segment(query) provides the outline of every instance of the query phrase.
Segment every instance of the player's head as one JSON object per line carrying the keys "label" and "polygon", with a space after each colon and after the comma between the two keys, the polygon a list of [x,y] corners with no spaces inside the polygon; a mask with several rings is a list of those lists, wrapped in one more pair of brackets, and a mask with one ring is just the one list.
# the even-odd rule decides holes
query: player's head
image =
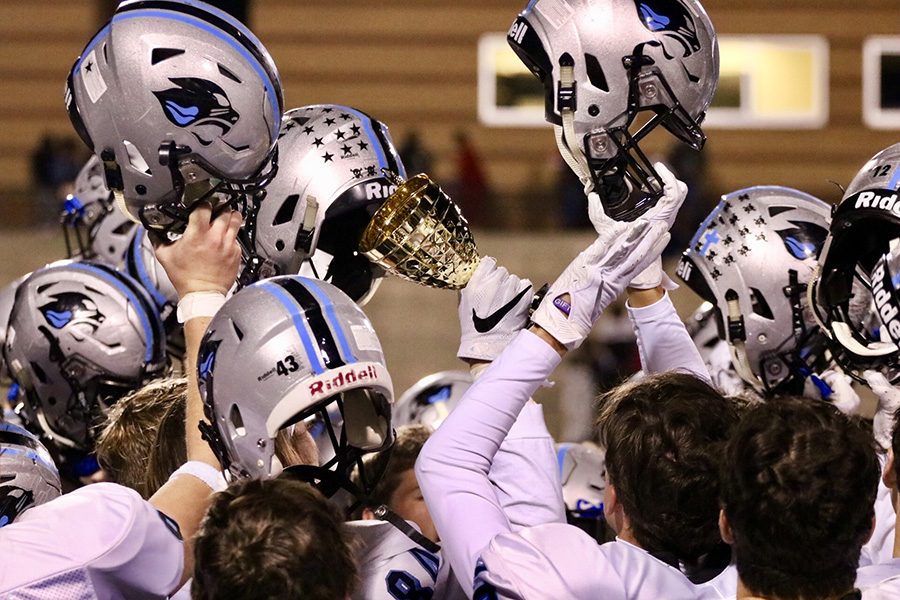
{"label": "player's head", "polygon": [[58,471],[49,453],[36,436],[21,427],[7,423],[0,423],[0,527],[10,524],[26,510],[52,500],[61,494],[61,486]]}
{"label": "player's head", "polygon": [[283,104],[280,80],[273,61],[260,41],[242,24],[224,12],[196,0],[161,0],[151,3],[137,0],[121,2],[111,20],[89,41],[69,74],[66,98],[70,118],[81,138],[102,161],[107,186],[115,191],[117,207],[149,228],[168,232],[183,228],[194,200],[217,193],[235,197],[264,183],[275,143]]}
{"label": "player's head", "polygon": [[87,452],[93,448],[94,428],[100,425],[108,408],[120,397],[162,374],[166,366],[164,330],[158,313],[143,288],[131,278],[103,265],[62,261],[35,271],[19,288],[10,318],[4,350],[9,371],[24,393],[24,418],[58,446]]}
{"label": "player's head", "polygon": [[433,430],[424,424],[401,426],[397,428],[395,441],[390,449],[366,457],[364,462],[370,473],[380,474],[378,482],[366,496],[363,503],[362,518],[373,518],[373,512],[382,505],[386,506],[403,519],[414,522],[425,536],[434,541],[438,541],[438,536],[425,503],[414,473],[415,462],[422,448],[429,438]]}
{"label": "player's head", "polygon": [[801,391],[804,380],[813,372],[820,372],[824,362],[825,340],[817,325],[811,309],[807,309],[806,286],[814,274],[817,257],[827,236],[830,217],[830,206],[814,197],[794,189],[776,186],[758,186],[727,194],[699,227],[683,256],[677,272],[690,288],[714,306],[719,336],[729,344],[734,368],[745,382],[759,392],[770,393],[797,385]]}
{"label": "player's head", "polygon": [[900,301],[897,289],[900,284],[900,165],[900,144],[896,144],[880,152],[867,162],[850,183],[834,213],[829,236],[820,258],[820,273],[814,284],[813,302],[824,329],[830,337],[836,360],[851,374],[867,369],[878,369],[893,383],[900,381],[900,370],[897,366],[900,355]]}
{"label": "player's head", "polygon": [[[717,521],[719,510],[719,471],[725,441],[739,418],[735,406],[708,384],[688,374],[669,372],[619,386],[601,398],[598,425],[600,444],[605,449],[608,484],[605,494],[604,512],[608,523],[619,532],[628,524],[641,547],[675,565],[684,564],[689,576],[693,576],[692,564],[701,570],[700,560],[703,555],[722,556]],[[728,562],[726,548],[724,562]]]}
{"label": "player's head", "polygon": [[879,467],[871,435],[856,421],[842,414],[832,405],[808,399],[785,397],[776,402],[757,404],[748,410],[728,442],[722,472],[723,536],[733,547],[739,578],[752,595],[777,598],[825,599],[839,597],[853,589],[861,548],[872,532]]}
{"label": "player's head", "polygon": [[[648,209],[662,195],[662,182],[637,143],[660,124],[678,139],[699,151],[706,139],[700,127],[717,86],[719,70],[718,46],[714,28],[700,3],[695,0],[576,0],[560,5],[552,0],[532,0],[509,29],[507,40],[517,55],[544,84],[546,119],[555,126],[560,152],[581,180],[600,195],[607,213],[615,219],[631,220]],[[640,113],[645,110],[653,117],[636,133]]]}
{"label": "player's head", "polygon": [[[178,455],[174,450],[179,444],[172,445],[170,440],[157,444],[157,434],[166,415],[175,406],[181,406],[182,422],[187,385],[185,378],[171,378],[153,382],[123,397],[110,410],[105,423],[97,439],[96,453],[99,464],[113,481],[136,490],[145,498],[149,498],[158,488],[147,484],[154,455],[157,451]],[[184,445],[184,427],[182,423],[180,433],[182,449]]]}
{"label": "player's head", "polygon": [[[204,432],[226,471],[236,478],[276,476],[285,466],[275,454],[275,442],[278,432],[298,424],[305,429],[305,420],[319,417],[327,428],[336,456],[326,465],[298,467],[292,472],[308,480],[315,480],[328,496],[341,487],[362,454],[386,448],[393,440],[390,411],[393,394],[380,343],[367,317],[351,299],[330,284],[297,276],[284,276],[265,280],[242,289],[226,302],[210,323],[199,352],[198,365],[201,393],[207,418],[214,425]],[[336,406],[344,421],[340,435],[334,435],[328,410]]]}
{"label": "player's head", "polygon": [[473,379],[470,373],[463,371],[442,371],[422,378],[401,395],[393,406],[393,420],[396,426],[411,424],[424,424],[433,430],[438,428],[457,405],[466,391],[472,385]]}
{"label": "player's head", "polygon": [[397,187],[382,171],[383,168],[405,178],[405,171],[386,126],[363,112],[347,106],[324,104],[292,109],[284,114],[278,141],[280,169],[267,188],[267,196],[255,219],[255,245],[258,253],[273,264],[277,274],[301,274],[330,282],[362,305],[373,294],[384,272],[359,252],[360,239],[372,216]]}
{"label": "player's head", "polygon": [[260,598],[302,598],[312,600],[348,599],[356,584],[357,570],[351,537],[335,508],[320,494],[307,484],[289,479],[278,478],[269,480],[251,479],[235,482],[225,491],[215,495],[195,539],[195,567],[191,593],[193,600],[248,600]]}

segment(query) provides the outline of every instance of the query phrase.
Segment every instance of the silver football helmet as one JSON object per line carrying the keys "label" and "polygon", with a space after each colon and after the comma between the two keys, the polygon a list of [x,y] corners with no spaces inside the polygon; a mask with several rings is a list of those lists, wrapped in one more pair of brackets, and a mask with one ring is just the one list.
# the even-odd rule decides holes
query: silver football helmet
{"label": "silver football helmet", "polygon": [[361,304],[371,296],[385,272],[358,252],[362,232],[374,213],[397,187],[383,174],[383,168],[404,178],[405,171],[386,126],[363,112],[347,106],[323,104],[293,109],[285,113],[278,142],[279,170],[267,187],[266,200],[261,204],[255,220],[255,249],[260,256],[273,264],[277,274],[300,274],[328,281]]}
{"label": "silver football helmet", "polygon": [[183,328],[177,319],[176,311],[179,298],[175,288],[161,264],[157,259],[147,231],[141,226],[137,226],[126,256],[124,271],[144,287],[152,299],[165,327],[168,352],[182,361],[185,347]]}
{"label": "silver football helmet", "polygon": [[731,349],[733,367],[744,381],[762,394],[780,391],[800,392],[806,377],[821,371],[826,362],[825,341],[806,302],[806,287],[813,275],[818,255],[827,234],[830,221],[830,206],[814,197],[794,189],[775,186],[758,186],[727,194],[697,230],[677,269],[677,273],[690,288],[715,307],[718,330]]}
{"label": "silver football helmet", "polygon": [[724,395],[730,396],[745,393],[747,389],[747,385],[737,373],[733,365],[728,343],[724,339],[724,334],[720,337],[719,327],[722,321],[718,318],[716,307],[711,303],[704,300],[684,324],[707,368],[713,386]]}
{"label": "silver football helmet", "polygon": [[171,232],[183,228],[194,200],[225,196],[234,201],[246,200],[245,194],[257,191],[271,174],[274,147],[283,108],[282,91],[277,69],[264,46],[245,26],[224,12],[196,0],[134,0],[120,3],[111,20],[87,44],[69,74],[66,97],[69,115],[79,135],[102,161],[107,186],[116,192],[116,204],[126,215],[150,229]]}
{"label": "silver football helmet", "polygon": [[85,451],[92,450],[94,428],[103,418],[106,409],[120,397],[162,373],[166,365],[165,337],[161,320],[152,301],[137,282],[105,265],[60,261],[36,271],[20,285],[10,318],[4,350],[9,371],[23,391],[23,418],[59,446]]}
{"label": "silver football helmet", "polygon": [[560,443],[556,445],[564,501],[569,514],[577,518],[599,518],[603,516],[604,501],[606,482],[605,452],[593,443],[584,442],[580,443]]}
{"label": "silver football helmet", "polygon": [[[330,284],[297,276],[278,276],[244,288],[227,301],[210,323],[199,353],[198,366],[200,390],[208,423],[202,432],[231,478],[276,476],[284,467],[274,452],[277,432],[317,415],[328,428],[336,457],[322,466],[303,465],[291,466],[293,475],[316,484],[328,497],[349,483],[349,473],[364,453],[385,449],[394,440],[391,425],[392,386],[378,339],[367,317],[351,299]],[[339,436],[333,431],[328,410],[335,405],[339,409],[344,422]]]}
{"label": "silver football helmet", "polygon": [[114,210],[114,197],[105,184],[102,165],[97,157],[92,155],[80,171],[74,183],[74,192],[68,195],[63,203],[61,218],[68,257],[90,259],[94,257],[91,246],[92,241],[95,237],[97,228],[100,222],[110,211]]}
{"label": "silver football helmet", "polygon": [[470,373],[462,371],[442,371],[422,378],[401,395],[394,406],[393,415],[395,426],[414,424],[424,424],[436,430],[456,406],[474,381]]}
{"label": "silver football helmet", "polygon": [[[648,134],[659,125],[697,151],[706,143],[700,126],[716,90],[720,70],[716,31],[698,0],[531,0],[510,28],[507,40],[518,56],[545,86],[546,118],[555,126],[558,147],[564,159],[586,186],[599,194],[608,215],[619,220],[632,220],[650,208],[662,194],[662,182],[638,144]],[[642,110],[654,113],[637,132],[629,131]]]}
{"label": "silver football helmet", "polygon": [[0,291],[0,384],[5,384],[9,383],[9,372],[3,356],[2,348],[5,343],[10,317],[15,299],[16,293],[19,286],[30,274],[26,274],[3,287]]}
{"label": "silver football helmet", "polygon": [[27,509],[46,503],[61,495],[61,486],[58,470],[48,451],[33,434],[16,425],[0,422],[0,528],[11,523]]}
{"label": "silver football helmet", "polygon": [[830,339],[835,358],[848,373],[857,377],[865,369],[881,370],[892,383],[900,382],[900,348],[900,302],[896,291],[900,281],[900,247],[900,144],[895,144],[881,151],[866,163],[851,182],[834,212],[829,235],[819,260],[820,271],[811,288],[811,301]]}

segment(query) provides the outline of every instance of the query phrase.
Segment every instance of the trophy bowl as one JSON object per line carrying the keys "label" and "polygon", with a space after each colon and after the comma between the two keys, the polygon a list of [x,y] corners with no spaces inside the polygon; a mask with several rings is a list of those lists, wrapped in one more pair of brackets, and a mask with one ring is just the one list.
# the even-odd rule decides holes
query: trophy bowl
{"label": "trophy bowl", "polygon": [[388,175],[398,185],[397,189],[375,214],[363,233],[360,244],[360,252],[374,262],[397,276],[430,287],[445,289],[462,289],[470,279],[480,260],[471,231],[459,208],[427,174],[419,174],[405,181],[393,174]]}

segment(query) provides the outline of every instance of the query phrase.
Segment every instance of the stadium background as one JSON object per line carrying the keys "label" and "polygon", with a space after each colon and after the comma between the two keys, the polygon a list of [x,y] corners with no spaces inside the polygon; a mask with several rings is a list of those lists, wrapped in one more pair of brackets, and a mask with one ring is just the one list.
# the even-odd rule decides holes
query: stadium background
{"label": "stadium background", "polygon": [[[539,283],[550,280],[591,239],[588,231],[561,228],[560,164],[550,128],[503,128],[480,126],[476,106],[478,40],[484,32],[505,32],[525,0],[256,0],[244,1],[219,2],[242,12],[275,59],[284,83],[287,108],[319,102],[348,104],[366,111],[388,124],[398,145],[414,131],[433,159],[432,175],[449,189],[465,191],[466,168],[459,144],[461,132],[484,171],[490,192],[464,208],[472,214],[480,252],[498,256],[510,269]],[[897,140],[897,130],[876,130],[865,126],[862,113],[862,48],[866,36],[897,34],[900,6],[895,0],[704,0],[704,4],[719,34],[820,34],[829,42],[827,124],[814,129],[708,129],[702,199],[696,199],[698,215],[707,212],[721,193],[751,185],[776,184],[796,187],[834,203],[841,197],[837,184],[846,184],[868,157]],[[116,5],[110,0],[3,0],[0,4],[0,228],[0,285],[63,254],[63,244],[50,205],[38,199],[31,158],[46,137],[75,138],[63,106],[63,83],[75,57]],[[460,367],[454,357],[458,336],[454,293],[421,288],[401,281],[387,281],[366,309],[380,334],[398,393],[429,372]],[[697,298],[684,289],[675,293],[676,302],[685,317],[697,304]],[[552,406],[561,393],[558,386],[543,393]],[[667,139],[647,147],[662,156],[667,150]],[[550,427],[558,433],[561,426],[551,409]]]}

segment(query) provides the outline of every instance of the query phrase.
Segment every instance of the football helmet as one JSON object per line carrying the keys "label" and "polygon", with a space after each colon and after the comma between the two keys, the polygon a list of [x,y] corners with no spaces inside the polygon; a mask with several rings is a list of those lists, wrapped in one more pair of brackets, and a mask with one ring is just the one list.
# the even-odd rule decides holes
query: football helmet
{"label": "football helmet", "polygon": [[97,157],[92,155],[76,177],[73,194],[68,195],[63,203],[61,219],[68,258],[94,258],[91,247],[91,243],[95,236],[97,227],[108,212],[114,209],[114,197],[104,182],[102,165]]}
{"label": "football helmet", "polygon": [[48,451],[33,434],[16,425],[0,422],[0,527],[10,524],[27,509],[43,504],[61,495],[61,487],[59,473]]}
{"label": "football helmet", "polygon": [[714,305],[704,300],[684,324],[708,370],[711,382],[716,389],[725,395],[731,396],[745,393],[748,389],[746,384],[737,373],[733,365],[729,346],[720,335],[719,328],[721,324]]}
{"label": "football helmet", "polygon": [[0,289],[0,383],[5,384],[9,383],[9,373],[3,355],[2,348],[5,342],[10,317],[15,299],[16,292],[19,286],[30,274],[24,276],[19,278]]}
{"label": "football helmet", "polygon": [[101,262],[120,270],[124,267],[129,249],[134,239],[139,225],[130,219],[119,210],[111,209],[101,216],[99,221],[93,229],[90,239],[90,252],[80,257]]}
{"label": "football helmet", "polygon": [[177,319],[176,311],[179,297],[166,272],[157,259],[147,231],[141,226],[137,226],[126,256],[124,271],[144,287],[152,299],[165,327],[168,353],[183,360],[185,346],[183,328]]}
{"label": "football helmet", "polygon": [[393,412],[393,419],[396,426],[415,424],[424,424],[436,430],[456,406],[474,381],[470,373],[462,371],[442,371],[422,378],[401,395],[395,404]]}
{"label": "football helmet", "polygon": [[834,213],[828,238],[819,259],[820,269],[810,291],[811,301],[818,317],[831,340],[836,361],[850,374],[858,378],[864,369],[878,369],[893,383],[900,381],[900,349],[900,304],[896,288],[900,283],[900,247],[900,143],[881,151],[865,164],[850,183]]}
{"label": "football helmet", "polygon": [[733,366],[742,379],[760,393],[788,391],[800,393],[806,377],[820,372],[827,363],[825,340],[806,301],[806,287],[813,275],[818,255],[827,235],[830,218],[830,206],[814,197],[794,189],[776,186],[757,186],[727,194],[699,227],[678,266],[677,273],[692,290],[714,306],[719,334],[729,345]]}
{"label": "football helmet", "polygon": [[80,137],[102,161],[106,186],[115,191],[116,205],[133,220],[150,229],[172,233],[184,228],[192,204],[199,199],[213,201],[246,201],[246,196],[262,188],[273,171],[273,153],[283,107],[282,92],[278,71],[264,46],[246,27],[226,13],[196,0],[133,0],[120,3],[111,20],[89,41],[68,76],[66,99],[69,115]]}
{"label": "football helmet", "polygon": [[122,396],[163,373],[166,363],[164,329],[153,302],[138,283],[108,266],[83,262],[61,261],[35,271],[19,287],[9,322],[4,348],[5,358],[11,375],[23,391],[23,420],[59,446],[84,451],[92,450],[95,426],[102,420],[108,407]]}
{"label": "football helmet", "polygon": [[[719,61],[716,31],[698,0],[531,0],[510,28],[506,39],[517,55],[545,86],[545,118],[553,124],[560,153],[588,190],[598,192],[608,216],[618,220],[633,220],[654,205],[663,192],[661,179],[637,144],[656,127],[662,126],[681,141],[698,150],[705,144],[705,136],[700,127],[718,85]],[[653,112],[648,121],[632,134],[631,130],[640,112]]]}
{"label": "football helmet", "polygon": [[[350,485],[349,471],[361,461],[362,454],[387,448],[393,441],[391,422],[392,386],[378,339],[367,317],[352,300],[329,283],[296,276],[278,276],[243,288],[227,301],[212,320],[201,345],[198,360],[199,385],[208,423],[202,426],[203,433],[230,478],[271,477],[279,474],[284,468],[274,451],[277,432],[299,422],[318,418],[327,426],[335,457],[321,466],[307,465],[291,466],[292,475],[317,485],[328,497]],[[339,435],[334,431],[328,409],[337,406],[343,421]]]}
{"label": "football helmet", "polygon": [[360,239],[373,214],[397,188],[382,170],[405,177],[406,173],[386,126],[363,112],[347,106],[323,104],[294,109],[285,113],[278,141],[280,168],[268,186],[266,198],[255,217],[255,247],[259,256],[273,264],[276,274],[300,274],[330,282],[361,304],[371,297],[385,272],[359,252]]}

